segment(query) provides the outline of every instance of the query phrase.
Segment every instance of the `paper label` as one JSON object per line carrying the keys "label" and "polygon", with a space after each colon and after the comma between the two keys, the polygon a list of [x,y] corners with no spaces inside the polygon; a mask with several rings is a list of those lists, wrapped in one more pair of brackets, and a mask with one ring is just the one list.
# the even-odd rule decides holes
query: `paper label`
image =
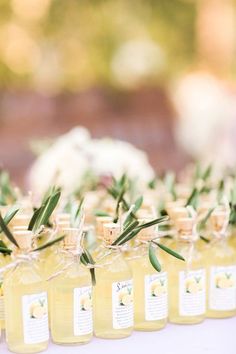
{"label": "paper label", "polygon": [[47,293],[45,292],[36,294],[26,295],[22,297],[22,306],[23,328],[24,340],[25,344],[34,344],[44,342],[49,339],[48,316],[48,306]]}
{"label": "paper label", "polygon": [[133,298],[133,280],[126,280],[119,282],[114,282],[112,285],[112,306],[113,328],[116,329],[128,328],[133,326],[134,319]]}
{"label": "paper label", "polygon": [[206,278],[205,269],[198,269],[200,270],[188,271],[181,271],[179,274],[179,314],[182,316],[197,316],[205,313],[206,309]]}
{"label": "paper label", "polygon": [[168,314],[168,303],[167,280],[167,272],[162,272],[164,273],[156,274],[146,275],[144,280],[145,284],[145,320],[150,321],[160,320],[167,318]]}
{"label": "paper label", "polygon": [[228,266],[224,267],[211,267],[210,272],[210,281],[209,302],[209,308],[212,310],[228,311],[236,309],[236,266]]}
{"label": "paper label", "polygon": [[4,297],[2,296],[0,296],[0,321],[1,321],[5,320],[5,316],[4,305]]}
{"label": "paper label", "polygon": [[92,302],[92,286],[86,286],[88,287],[74,288],[74,335],[76,336],[85,335],[89,334],[93,332],[93,325]]}

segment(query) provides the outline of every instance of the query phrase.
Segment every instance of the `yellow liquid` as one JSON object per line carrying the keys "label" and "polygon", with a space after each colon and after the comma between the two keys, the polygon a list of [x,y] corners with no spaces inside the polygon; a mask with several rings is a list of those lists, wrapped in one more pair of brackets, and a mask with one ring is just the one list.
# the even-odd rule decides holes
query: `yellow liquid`
{"label": "yellow liquid", "polygon": [[[212,318],[224,318],[231,317],[236,315],[236,308],[232,310],[216,310],[210,308],[210,290],[211,292],[210,279],[211,267],[219,267],[236,266],[236,251],[231,247],[227,244],[227,240],[224,238],[210,244],[206,253],[207,277],[207,284],[208,288],[207,295],[207,311],[206,316]],[[227,278],[227,274],[228,272],[221,269],[216,277],[215,275],[214,283],[216,282],[218,288],[221,289],[222,297],[224,296],[222,290],[224,291],[231,288],[233,286],[235,286],[235,281],[236,281],[235,277],[231,281],[231,277]],[[234,297],[236,297],[236,291],[234,291]],[[225,301],[228,302],[228,300]]]}
{"label": "yellow liquid", "polygon": [[[91,286],[91,279],[89,270],[81,265],[78,259],[74,261],[73,256],[66,256],[63,266],[72,262],[74,263],[66,269],[62,274],[50,280],[49,285],[51,302],[50,303],[50,321],[51,335],[54,342],[60,344],[83,344],[89,342],[92,337],[92,329],[90,333],[82,335],[75,335],[74,320],[74,288],[81,288]],[[91,298],[82,299],[86,302],[85,310],[89,310],[92,304]]]}
{"label": "yellow liquid", "polygon": [[[194,247],[192,254],[192,260],[188,265],[188,262],[179,260],[174,257],[169,256],[169,260],[167,264],[169,289],[169,321],[173,323],[182,324],[194,324],[199,323],[203,321],[205,317],[205,312],[199,315],[182,315],[180,309],[180,290],[180,272],[184,272],[189,271],[189,273],[185,273],[187,276],[191,274],[190,271],[196,271],[200,270],[204,268],[204,263],[202,254]],[[172,245],[173,249],[177,251],[180,254],[187,260],[191,251],[191,244],[188,242],[181,242],[179,241]],[[194,276],[193,280],[188,280],[194,282],[190,286],[192,287],[189,292],[190,294],[198,291],[197,285]],[[201,287],[205,288],[205,280],[204,278],[200,280],[201,282]],[[203,302],[205,305],[205,296]]]}
{"label": "yellow liquid", "polygon": [[[167,322],[167,317],[168,311],[166,311],[166,315],[164,318],[156,320],[148,320],[145,318],[149,318],[153,317],[145,313],[145,307],[145,293],[151,291],[151,296],[146,301],[155,300],[166,295],[167,295],[167,283],[165,273],[163,273],[163,266],[160,274],[154,269],[150,263],[148,255],[148,249],[146,245],[141,245],[137,250],[130,253],[130,259],[129,263],[131,267],[133,273],[134,289],[134,327],[136,330],[149,331],[153,331],[158,330],[164,328]],[[158,259],[161,264],[163,263],[159,254]],[[150,280],[150,289],[146,286]],[[141,258],[131,258],[136,256]],[[166,300],[167,303],[167,297]]]}
{"label": "yellow liquid", "polygon": [[4,280],[4,290],[5,310],[6,332],[6,339],[9,350],[16,353],[34,353],[42,351],[46,349],[48,345],[48,340],[34,344],[26,344],[24,340],[23,323],[22,301],[23,301],[22,297],[26,295],[37,294],[45,292],[46,288],[41,276],[36,267],[34,267],[32,262],[27,261],[20,264],[15,268],[8,272]]}
{"label": "yellow liquid", "polygon": [[[0,254],[0,268],[1,268],[9,264],[12,260],[11,256],[7,255]],[[1,307],[2,305],[4,309],[4,303],[3,305],[4,300],[3,285],[3,279],[0,278],[0,295]],[[0,319],[0,329],[4,329],[5,327],[5,319],[3,318],[4,319]],[[0,273],[0,277],[5,275],[1,274]],[[3,311],[4,313],[4,310]]]}
{"label": "yellow liquid", "polygon": [[120,251],[111,251],[107,249],[103,251],[104,256],[101,261],[97,260],[98,264],[104,266],[101,268],[96,268],[96,284],[94,288],[94,295],[93,299],[94,309],[94,331],[96,336],[102,338],[111,338],[109,339],[122,338],[131,335],[133,328],[133,324],[126,328],[117,328],[119,329],[113,327],[113,307],[112,288],[113,284],[117,282],[121,282],[132,279],[132,273],[130,268],[128,264]]}

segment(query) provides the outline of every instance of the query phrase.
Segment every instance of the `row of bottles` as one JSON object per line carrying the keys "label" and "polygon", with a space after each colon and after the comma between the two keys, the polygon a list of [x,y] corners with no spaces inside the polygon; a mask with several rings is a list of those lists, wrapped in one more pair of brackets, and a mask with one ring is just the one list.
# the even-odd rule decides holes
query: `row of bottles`
{"label": "row of bottles", "polygon": [[[58,236],[64,235],[62,242],[34,253],[33,247],[35,234],[28,230],[26,224],[13,226],[13,234],[18,247],[14,247],[13,256],[1,255],[2,280],[3,284],[5,321],[1,320],[1,327],[5,328],[8,347],[14,353],[32,353],[45,350],[48,343],[50,329],[52,340],[59,344],[78,344],[90,342],[93,334],[101,338],[122,338],[130,335],[134,329],[143,331],[158,330],[166,326],[167,320],[174,323],[194,324],[203,321],[205,317],[222,318],[230,317],[236,315],[236,251],[227,244],[226,233],[229,215],[227,211],[219,206],[211,215],[211,241],[202,248],[196,228],[196,217],[186,208],[179,209],[170,217],[177,236],[172,240],[159,239],[156,224],[139,230],[136,237],[122,245],[116,242],[122,233],[122,226],[119,222],[113,223],[110,217],[99,219],[97,231],[98,245],[93,254],[95,265],[84,266],[81,261],[83,252],[80,228],[72,228],[67,214],[61,215],[56,222]],[[161,251],[168,245],[178,257],[173,257]],[[92,286],[91,269],[95,269],[95,277],[96,285]],[[150,221],[147,214],[140,224]]]}

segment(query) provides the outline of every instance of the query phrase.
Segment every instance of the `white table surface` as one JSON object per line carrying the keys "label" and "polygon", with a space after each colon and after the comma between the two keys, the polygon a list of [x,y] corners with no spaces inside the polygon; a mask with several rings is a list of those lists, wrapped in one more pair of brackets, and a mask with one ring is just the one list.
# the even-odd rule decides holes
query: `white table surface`
{"label": "white table surface", "polygon": [[[95,338],[88,344],[80,346],[61,346],[50,344],[48,350],[43,353],[50,354],[71,354],[75,353],[86,354],[115,354],[119,353],[126,354],[145,354],[143,353],[163,354],[236,354],[236,317],[228,319],[213,320],[207,319],[203,323],[196,325],[178,325],[168,324],[165,329],[155,332],[135,332],[128,338],[116,340],[106,340]],[[10,353],[7,349],[5,341],[1,340],[0,347],[0,354]]]}

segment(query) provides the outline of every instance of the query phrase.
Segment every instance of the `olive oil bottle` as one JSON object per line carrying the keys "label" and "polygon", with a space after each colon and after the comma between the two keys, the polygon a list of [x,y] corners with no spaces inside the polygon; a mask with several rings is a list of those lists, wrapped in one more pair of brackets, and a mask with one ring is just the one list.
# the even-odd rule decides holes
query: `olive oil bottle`
{"label": "olive oil bottle", "polygon": [[202,255],[195,246],[198,237],[194,231],[194,219],[189,217],[184,218],[175,219],[175,225],[177,229],[177,237],[174,248],[176,249],[178,253],[184,257],[185,262],[180,262],[173,257],[170,258],[167,266],[169,277],[169,321],[173,323],[186,324],[194,324],[203,321],[205,317],[206,308],[206,277],[203,257]]}
{"label": "olive oil bottle", "polygon": [[18,353],[34,353],[42,351],[46,349],[48,345],[49,334],[48,323],[48,304],[46,287],[41,275],[36,266],[31,254],[29,252],[31,249],[33,235],[31,231],[18,231],[13,234],[19,247],[16,247],[14,254],[15,256],[16,266],[7,272],[4,278],[3,290],[4,290],[5,317],[6,329],[6,338],[8,349],[13,352]]}
{"label": "olive oil bottle", "polygon": [[[167,324],[168,310],[168,278],[165,269],[160,272],[156,271],[151,264],[149,258],[149,241],[156,237],[156,233],[155,226],[152,226],[140,231],[135,242],[136,244],[134,248],[130,253],[129,263],[132,269],[134,286],[134,327],[136,330],[151,331],[162,329]],[[163,262],[161,257],[158,252],[158,259],[162,269],[163,267]]]}
{"label": "olive oil bottle", "polygon": [[206,257],[207,270],[208,288],[207,317],[216,318],[224,318],[236,315],[236,251],[227,243],[227,229],[229,216],[227,211],[220,208],[216,208],[210,218],[212,229],[212,240],[209,246]]}
{"label": "olive oil bottle", "polygon": [[68,228],[62,230],[65,236],[61,253],[62,261],[58,269],[58,273],[49,281],[50,303],[50,324],[52,339],[56,344],[83,344],[88,342],[92,339],[93,327],[92,304],[92,284],[89,270],[83,266],[80,260],[81,253],[80,248],[80,239],[79,230],[75,228]]}
{"label": "olive oil bottle", "polygon": [[95,273],[96,275],[96,284],[94,288],[94,329],[96,337],[113,339],[127,337],[132,333],[134,312],[133,307],[133,284],[131,268],[125,259],[120,248],[111,246],[120,233],[120,227],[116,224],[110,223],[104,225],[103,244],[103,253],[95,260],[97,265]]}

